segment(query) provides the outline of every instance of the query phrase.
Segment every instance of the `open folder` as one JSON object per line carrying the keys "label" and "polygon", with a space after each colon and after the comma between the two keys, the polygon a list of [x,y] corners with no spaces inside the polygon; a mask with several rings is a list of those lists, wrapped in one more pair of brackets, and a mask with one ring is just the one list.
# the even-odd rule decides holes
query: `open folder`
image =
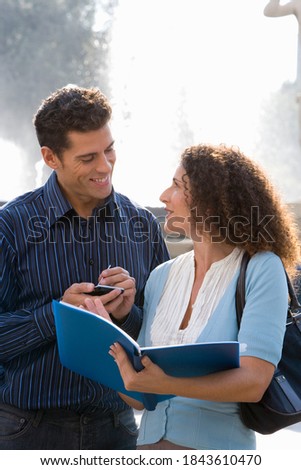
{"label": "open folder", "polygon": [[62,365],[77,373],[136,399],[144,403],[145,408],[150,410],[155,409],[157,403],[173,397],[175,395],[160,395],[136,392],[126,390],[117,365],[108,352],[111,345],[116,342],[120,343],[126,351],[136,371],[142,370],[141,356],[145,354],[168,374],[177,377],[191,377],[200,376],[228,369],[239,367],[239,343],[235,341],[199,343],[163,346],[159,347],[140,347],[138,343],[120,328],[111,322],[97,315],[64,302],[52,300],[59,354]]}

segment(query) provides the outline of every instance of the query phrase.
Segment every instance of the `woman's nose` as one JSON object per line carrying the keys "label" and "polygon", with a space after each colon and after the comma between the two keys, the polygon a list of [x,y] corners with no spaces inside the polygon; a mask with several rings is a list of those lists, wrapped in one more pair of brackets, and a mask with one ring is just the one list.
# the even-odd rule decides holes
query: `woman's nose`
{"label": "woman's nose", "polygon": [[168,192],[169,188],[168,188],[164,190],[160,196],[159,199],[161,202],[166,203],[168,199]]}

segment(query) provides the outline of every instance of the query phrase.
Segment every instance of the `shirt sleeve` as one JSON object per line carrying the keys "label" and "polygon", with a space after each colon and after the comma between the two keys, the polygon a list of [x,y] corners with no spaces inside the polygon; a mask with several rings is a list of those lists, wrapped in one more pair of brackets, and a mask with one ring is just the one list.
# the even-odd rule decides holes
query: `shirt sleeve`
{"label": "shirt sleeve", "polygon": [[55,328],[51,302],[36,309],[25,308],[11,311],[14,303],[13,299],[17,299],[19,295],[18,285],[16,281],[17,277],[14,271],[15,261],[15,253],[7,238],[3,236],[1,240],[0,259],[1,282],[0,283],[0,361],[5,362],[10,360],[15,357],[30,351],[55,339]]}

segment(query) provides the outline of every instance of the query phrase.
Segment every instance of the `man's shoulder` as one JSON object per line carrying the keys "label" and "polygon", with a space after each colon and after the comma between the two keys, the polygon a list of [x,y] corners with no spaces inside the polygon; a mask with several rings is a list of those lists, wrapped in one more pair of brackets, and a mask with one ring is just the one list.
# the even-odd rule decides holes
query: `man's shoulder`
{"label": "man's shoulder", "polygon": [[142,216],[146,216],[149,218],[154,219],[155,217],[151,210],[147,208],[148,207],[142,205],[125,195],[117,192],[115,192],[114,197],[115,195],[115,200],[119,208],[134,214]]}
{"label": "man's shoulder", "polygon": [[7,202],[0,207],[1,216],[5,216],[5,214],[9,214],[11,217],[14,214],[20,214],[25,211],[26,213],[31,212],[32,208],[36,207],[36,206],[41,198],[43,193],[43,188],[41,187],[34,190],[25,193]]}

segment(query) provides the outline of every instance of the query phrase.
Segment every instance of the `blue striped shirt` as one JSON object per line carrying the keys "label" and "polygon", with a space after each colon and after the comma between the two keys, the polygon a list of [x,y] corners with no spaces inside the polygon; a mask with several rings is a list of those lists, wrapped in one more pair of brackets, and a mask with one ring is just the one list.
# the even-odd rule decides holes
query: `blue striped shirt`
{"label": "blue striped shirt", "polygon": [[84,219],[78,216],[60,191],[54,171],[44,186],[17,198],[0,208],[0,364],[0,401],[23,409],[34,409],[61,408],[79,411],[91,411],[98,408],[116,411],[123,410],[127,407],[114,391],[72,372],[61,365],[57,349],[54,320],[51,303],[53,299],[60,299],[66,289],[74,283],[85,282],[97,283],[99,273],[109,265],[124,267],[136,280],[136,290],[135,304],[123,326],[125,331],[136,338],[141,325],[144,286],[150,273],[156,266],[169,258],[159,225],[151,212],[139,206],[114,190],[101,207],[96,207],[91,217]]}

